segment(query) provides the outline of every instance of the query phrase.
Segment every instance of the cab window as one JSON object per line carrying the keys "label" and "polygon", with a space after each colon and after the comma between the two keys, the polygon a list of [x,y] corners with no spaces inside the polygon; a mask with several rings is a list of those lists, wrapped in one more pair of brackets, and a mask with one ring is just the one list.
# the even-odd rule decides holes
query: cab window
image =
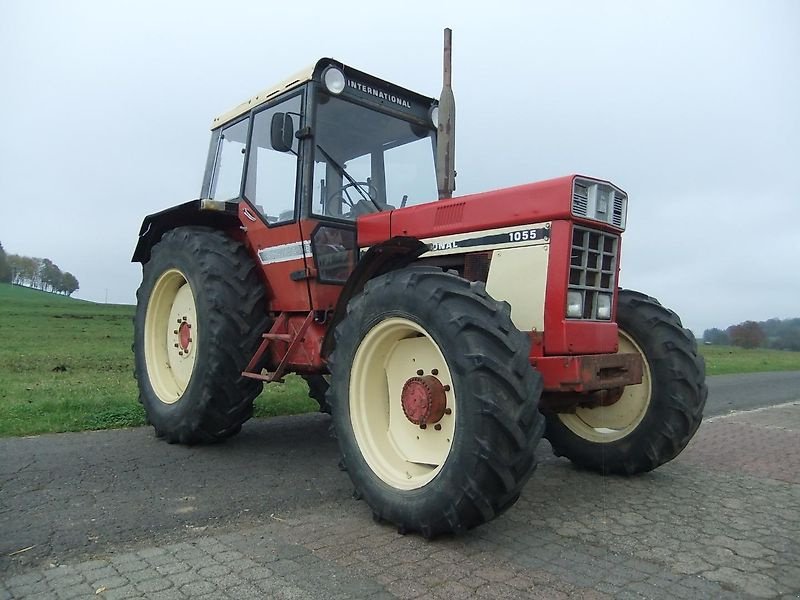
{"label": "cab window", "polygon": [[245,157],[245,150],[249,123],[249,119],[245,119],[223,129],[218,142],[214,172],[212,179],[209,197],[215,199],[223,201],[237,199],[240,195],[243,168]]}
{"label": "cab window", "polygon": [[297,95],[254,115],[251,143],[248,161],[244,195],[255,207],[269,224],[275,224],[293,221],[295,216],[296,187],[299,161],[299,142],[294,136],[291,148],[285,152],[277,150],[271,144],[271,125],[274,114],[282,113],[291,117],[295,131],[299,126],[302,103],[302,95]]}

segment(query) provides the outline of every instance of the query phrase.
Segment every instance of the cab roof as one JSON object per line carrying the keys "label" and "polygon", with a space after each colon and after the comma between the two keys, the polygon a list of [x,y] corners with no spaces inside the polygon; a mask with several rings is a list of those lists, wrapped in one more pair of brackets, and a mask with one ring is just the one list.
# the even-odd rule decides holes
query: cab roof
{"label": "cab roof", "polygon": [[211,128],[214,129],[232,120],[285,91],[298,87],[311,80],[315,71],[316,67],[323,63],[336,62],[331,59],[322,59],[315,64],[309,66],[296,73],[290,77],[276,85],[266,89],[242,103],[215,118],[212,123]]}
{"label": "cab roof", "polygon": [[333,58],[321,58],[315,63],[301,70],[278,84],[264,90],[242,103],[213,119],[211,129],[216,129],[232,121],[283,93],[299,87],[314,79],[318,80],[322,72],[329,66],[334,66],[342,70],[348,77],[352,76],[370,82],[374,82],[387,88],[401,93],[415,103],[429,107],[438,102],[434,98],[430,98],[367,74],[347,66]]}

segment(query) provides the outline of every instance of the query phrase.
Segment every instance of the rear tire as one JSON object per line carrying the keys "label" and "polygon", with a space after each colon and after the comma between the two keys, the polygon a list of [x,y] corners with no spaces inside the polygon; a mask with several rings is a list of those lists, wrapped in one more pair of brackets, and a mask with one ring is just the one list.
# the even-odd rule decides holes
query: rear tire
{"label": "rear tire", "polygon": [[696,340],[690,331],[683,328],[679,317],[652,298],[634,291],[620,290],[617,316],[620,334],[620,351],[635,351],[640,353],[644,361],[644,376],[641,384],[627,387],[618,403],[594,408],[577,408],[574,413],[552,413],[547,415],[546,437],[550,442],[556,455],[566,457],[579,466],[606,474],[633,474],[649,471],[673,459],[684,449],[700,425],[707,395],[704,360],[697,352]]}
{"label": "rear tire", "polygon": [[[362,293],[350,301],[346,317],[336,329],[336,348],[329,361],[332,377],[328,397],[344,464],[355,487],[355,495],[367,501],[377,519],[394,523],[402,531],[418,531],[428,538],[446,532],[462,532],[494,518],[513,504],[535,467],[534,451],[545,425],[537,406],[542,387],[541,377],[529,364],[530,339],[511,324],[509,304],[491,299],[482,283],[472,283],[436,268],[412,267],[382,275],[368,282]],[[407,416],[413,405],[404,391],[410,380],[434,376],[433,386],[445,391],[447,411],[438,421],[432,420],[423,428]]]}
{"label": "rear tire", "polygon": [[148,421],[154,426],[157,435],[172,443],[190,444],[217,441],[234,435],[252,415],[254,398],[261,392],[262,383],[240,375],[258,345],[260,335],[267,326],[264,288],[258,277],[255,264],[243,245],[233,240],[220,231],[199,227],[180,227],[167,232],[153,248],[150,260],[143,265],[143,281],[137,293],[137,308],[134,324],[135,373]]}

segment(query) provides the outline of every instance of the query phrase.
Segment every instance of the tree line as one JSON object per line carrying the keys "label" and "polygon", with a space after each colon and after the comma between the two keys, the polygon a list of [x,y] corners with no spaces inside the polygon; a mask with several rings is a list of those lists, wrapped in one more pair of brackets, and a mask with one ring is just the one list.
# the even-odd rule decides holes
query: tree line
{"label": "tree line", "polygon": [[776,318],[761,322],[749,321],[730,326],[724,330],[718,328],[706,329],[703,335],[704,342],[719,345],[732,345],[747,348],[768,348],[784,350],[800,351],[800,318],[786,319],[782,320]]}
{"label": "tree line", "polygon": [[70,295],[79,289],[79,283],[76,277],[68,272],[64,272],[51,260],[47,258],[42,259],[33,257],[22,256],[14,254],[7,255],[0,242],[0,282],[16,284],[61,294]]}

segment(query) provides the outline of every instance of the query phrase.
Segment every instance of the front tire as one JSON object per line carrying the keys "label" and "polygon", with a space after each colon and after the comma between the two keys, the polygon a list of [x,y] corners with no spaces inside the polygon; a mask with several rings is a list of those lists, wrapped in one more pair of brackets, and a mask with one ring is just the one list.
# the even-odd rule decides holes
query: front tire
{"label": "front tire", "polygon": [[349,302],[347,315],[336,330],[336,348],[328,363],[333,377],[328,396],[343,460],[358,495],[364,498],[378,519],[394,523],[403,531],[418,531],[428,538],[443,533],[464,531],[494,518],[512,505],[535,467],[534,450],[545,426],[537,406],[543,383],[529,362],[530,339],[511,324],[509,304],[498,302],[487,294],[482,283],[474,283],[432,267],[411,267],[369,280],[362,293]]}
{"label": "front tire", "polygon": [[260,335],[267,326],[264,289],[257,275],[255,264],[243,246],[220,231],[198,227],[180,227],[167,232],[152,249],[150,260],[143,265],[143,281],[137,293],[137,308],[134,324],[135,372],[142,402],[149,422],[154,426],[157,435],[172,443],[190,444],[217,441],[235,434],[252,415],[253,401],[263,388],[260,382],[242,377],[241,373],[258,345]]}
{"label": "front tire", "polygon": [[700,425],[707,395],[704,360],[698,353],[695,339],[691,332],[683,328],[679,317],[652,298],[634,291],[619,290],[618,319],[620,352],[638,352],[644,360],[643,380],[641,384],[626,387],[620,399],[613,404],[593,408],[579,407],[572,413],[551,413],[547,415],[546,437],[550,442],[556,455],[566,457],[579,466],[606,474],[633,474],[649,471],[673,459],[684,449]]}

